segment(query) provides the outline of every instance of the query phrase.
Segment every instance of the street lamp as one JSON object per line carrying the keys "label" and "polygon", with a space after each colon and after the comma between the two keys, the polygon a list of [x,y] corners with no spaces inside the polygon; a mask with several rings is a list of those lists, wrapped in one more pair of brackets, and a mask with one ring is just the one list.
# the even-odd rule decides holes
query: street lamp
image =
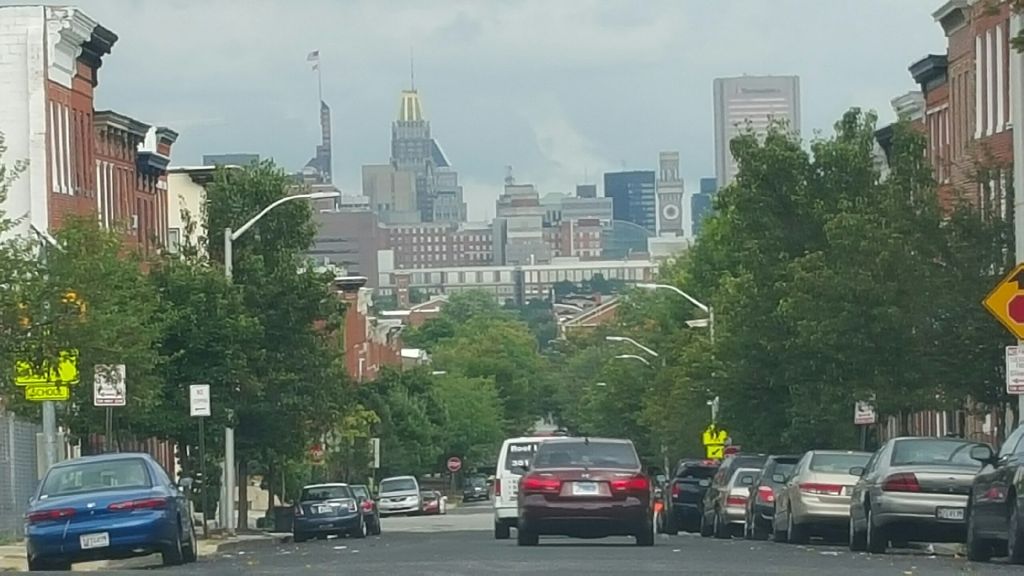
{"label": "street lamp", "polygon": [[613,358],[618,359],[632,359],[637,360],[641,362],[650,367],[651,366],[650,362],[646,359],[640,356],[631,354],[621,354],[623,355],[618,355]]}
{"label": "street lamp", "polygon": [[[317,192],[284,196],[270,204],[234,232],[231,227],[224,228],[224,264],[225,276],[230,283],[232,278],[233,260],[233,242],[244,234],[262,218],[273,209],[289,201],[330,199],[340,197],[340,192]],[[230,536],[234,534],[233,520],[234,512],[234,497],[236,481],[235,474],[234,450],[235,446],[233,428],[225,426],[225,447],[224,478],[225,496],[222,500],[223,523]]]}
{"label": "street lamp", "polygon": [[641,344],[635,340],[629,337],[619,336],[606,336],[606,341],[615,342],[626,342],[636,347],[654,357],[659,357],[659,354],[653,350]]}
{"label": "street lamp", "polygon": [[683,297],[696,307],[709,315],[706,319],[692,320],[687,322],[688,327],[708,327],[710,338],[713,344],[714,338],[714,312],[712,307],[704,304],[677,287],[669,284],[647,283],[638,283],[636,287],[649,290],[667,289],[675,292]]}

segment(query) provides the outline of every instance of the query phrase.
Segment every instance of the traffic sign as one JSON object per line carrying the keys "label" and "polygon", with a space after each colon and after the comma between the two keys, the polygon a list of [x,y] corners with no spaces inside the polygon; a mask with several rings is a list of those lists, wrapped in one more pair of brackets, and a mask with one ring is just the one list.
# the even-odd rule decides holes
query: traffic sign
{"label": "traffic sign", "polygon": [[317,464],[321,464],[324,462],[325,450],[321,444],[315,444],[310,447],[309,452],[309,456],[312,463]]}
{"label": "traffic sign", "polygon": [[1019,395],[1024,394],[1024,347],[1016,346],[1007,346],[1005,350],[1005,363],[1006,389],[1008,394],[1015,395]]}
{"label": "traffic sign", "polygon": [[728,438],[728,432],[724,429],[719,428],[714,424],[710,424],[704,431],[702,435],[702,443],[704,444],[706,452],[706,458],[711,459],[722,459],[725,455],[725,445]]}
{"label": "traffic sign", "polygon": [[46,401],[65,401],[70,399],[70,387],[62,385],[36,385],[25,387],[25,398],[30,401],[35,401],[39,402]]}
{"label": "traffic sign", "polygon": [[28,360],[16,360],[15,365],[15,385],[20,386],[31,386],[60,384],[65,386],[79,383],[80,379],[78,368],[78,350],[68,349],[59,352],[59,359],[56,366],[52,366],[49,361],[44,361],[40,367]]}
{"label": "traffic sign", "polygon": [[874,407],[870,402],[858,401],[855,403],[854,420],[854,425],[868,425],[875,424],[877,420],[877,416]]}
{"label": "traffic sign", "polygon": [[1019,340],[1024,340],[1024,263],[1018,265],[1000,281],[986,297],[983,301],[985,308],[998,320]]}
{"label": "traffic sign", "polygon": [[195,417],[206,417],[211,416],[211,405],[209,389],[209,384],[197,384],[189,386],[189,396],[190,416]]}
{"label": "traffic sign", "polygon": [[94,373],[94,407],[122,407],[126,405],[126,367],[122,364],[117,365],[96,365]]}
{"label": "traffic sign", "polygon": [[454,473],[458,472],[462,467],[462,461],[458,456],[453,456],[449,458],[448,457],[446,465],[449,472]]}

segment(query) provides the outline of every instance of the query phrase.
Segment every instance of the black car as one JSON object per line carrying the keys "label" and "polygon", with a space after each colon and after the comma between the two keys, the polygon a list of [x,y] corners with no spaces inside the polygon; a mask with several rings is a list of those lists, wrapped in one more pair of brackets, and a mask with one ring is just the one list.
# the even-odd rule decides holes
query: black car
{"label": "black car", "polygon": [[330,535],[346,535],[356,538],[364,538],[367,534],[367,525],[357,499],[349,486],[342,483],[330,483],[305,486],[302,490],[299,502],[296,506],[293,528],[293,538],[295,542],[302,542],[311,538],[325,538]]}
{"label": "black car", "polygon": [[970,453],[971,457],[981,462],[983,467],[973,480],[966,512],[967,533],[966,542],[968,558],[973,561],[987,561],[993,556],[1007,556],[1010,564],[1024,564],[1024,501],[1020,497],[1024,492],[1024,427],[1018,427],[1005,441],[996,455],[988,445],[973,446]]}
{"label": "black car", "polygon": [[466,480],[463,487],[463,502],[482,501],[489,500],[488,484],[485,477],[478,476],[473,476]]}
{"label": "black car", "polygon": [[678,466],[674,477],[669,482],[663,497],[665,506],[663,528],[664,533],[674,535],[680,531],[695,532],[699,530],[701,517],[703,513],[702,503],[707,489],[721,464],[716,460],[683,460]]}
{"label": "black car", "polygon": [[757,540],[764,540],[768,538],[773,522],[775,510],[775,498],[779,490],[784,484],[793,468],[800,459],[800,455],[775,455],[768,458],[760,475],[751,488],[748,500],[744,529],[745,537]]}
{"label": "black car", "polygon": [[369,534],[377,536],[381,534],[381,526],[380,517],[377,505],[368,486],[364,485],[350,485],[351,490],[359,502]]}
{"label": "black car", "polygon": [[702,514],[700,518],[699,530],[702,536],[711,536],[713,532],[715,514],[719,508],[726,503],[720,500],[728,495],[726,487],[732,479],[735,471],[742,468],[751,469],[762,469],[769,455],[761,454],[735,454],[725,457],[711,481],[711,485],[704,491],[704,497],[701,507]]}

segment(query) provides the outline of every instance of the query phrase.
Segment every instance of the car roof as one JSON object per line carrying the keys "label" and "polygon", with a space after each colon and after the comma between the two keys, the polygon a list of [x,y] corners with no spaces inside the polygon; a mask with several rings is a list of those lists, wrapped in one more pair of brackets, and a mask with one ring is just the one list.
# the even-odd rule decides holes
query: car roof
{"label": "car roof", "polygon": [[312,484],[303,486],[303,489],[319,488],[336,487],[348,487],[350,484],[342,483],[319,483],[317,484]]}
{"label": "car roof", "polygon": [[846,450],[819,450],[810,450],[809,453],[813,455],[871,455],[871,452],[862,451]]}
{"label": "car roof", "polygon": [[556,439],[567,438],[566,436],[525,436],[521,437],[509,438],[502,443],[505,445],[516,443],[526,443],[545,442]]}
{"label": "car roof", "polygon": [[595,437],[559,437],[547,441],[545,444],[577,444],[581,442],[594,443],[619,444],[625,444],[632,445],[631,441],[626,439]]}
{"label": "car roof", "polygon": [[105,454],[84,456],[59,462],[53,465],[54,468],[61,468],[78,464],[94,462],[103,462],[123,460],[140,459],[150,462],[155,462],[150,454],[139,452],[122,452],[120,453],[111,453]]}
{"label": "car roof", "polygon": [[386,481],[393,480],[399,480],[408,479],[417,480],[415,476],[407,475],[405,476],[396,476],[385,478],[381,480],[382,483]]}

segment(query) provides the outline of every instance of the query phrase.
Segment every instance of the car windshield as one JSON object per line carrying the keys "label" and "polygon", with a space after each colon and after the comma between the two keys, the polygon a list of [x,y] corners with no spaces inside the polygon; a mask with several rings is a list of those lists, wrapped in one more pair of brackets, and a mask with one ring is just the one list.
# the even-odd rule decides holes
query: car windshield
{"label": "car windshield", "polygon": [[468,480],[467,487],[482,487],[486,486],[486,479],[479,477],[475,477]]}
{"label": "car windshield", "polygon": [[537,451],[539,443],[535,442],[526,442],[522,443],[513,443],[509,444],[506,450],[505,461],[505,470],[510,471],[516,468],[528,468],[533,460],[533,456]]}
{"label": "car windshield", "polygon": [[813,455],[810,464],[810,470],[817,472],[828,473],[848,474],[851,468],[864,466],[870,458],[870,454],[864,453],[819,453]]}
{"label": "car windshield", "polygon": [[48,474],[40,491],[40,499],[71,494],[129,488],[150,488],[152,484],[144,460],[137,458],[82,463],[56,467]]}
{"label": "car windshield", "polygon": [[411,478],[396,478],[383,480],[380,485],[380,493],[387,493],[409,491],[417,491],[417,483]]}
{"label": "car windshield", "polygon": [[352,486],[351,490],[354,496],[358,498],[365,499],[369,498],[369,491],[367,487],[363,486]]}
{"label": "car windshield", "polygon": [[305,487],[302,492],[300,499],[305,502],[310,501],[321,501],[346,498],[354,498],[351,489],[347,486],[313,486],[311,487]]}
{"label": "car windshield", "polygon": [[632,445],[624,442],[580,441],[567,442],[551,442],[543,444],[538,450],[534,459],[533,469],[573,468],[578,467],[594,467],[620,469],[632,469],[639,468],[639,463]]}
{"label": "car windshield", "polygon": [[970,457],[970,450],[976,443],[959,440],[927,439],[909,439],[895,442],[891,459],[891,466],[923,465],[969,467],[974,468],[980,468],[981,464]]}

